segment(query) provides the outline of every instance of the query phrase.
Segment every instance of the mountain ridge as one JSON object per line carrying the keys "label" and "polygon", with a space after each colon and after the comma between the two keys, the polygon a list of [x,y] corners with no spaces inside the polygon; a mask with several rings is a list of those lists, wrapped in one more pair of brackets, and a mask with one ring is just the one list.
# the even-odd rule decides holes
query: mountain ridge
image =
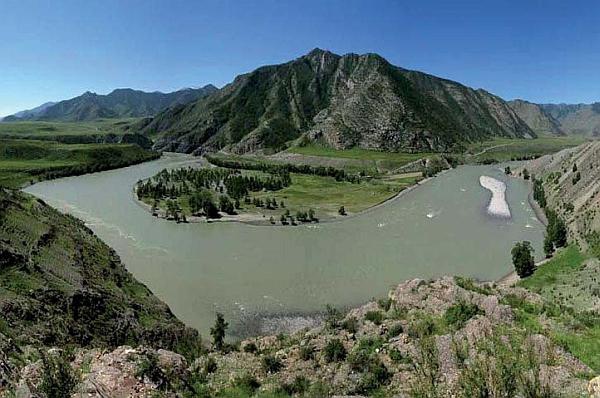
{"label": "mountain ridge", "polygon": [[79,96],[52,104],[35,113],[27,110],[25,114],[21,112],[7,117],[4,121],[38,120],[45,121],[87,121],[102,118],[137,117],[146,117],[151,116],[168,107],[191,102],[218,90],[215,86],[209,84],[197,89],[187,88],[168,93],[156,92],[148,92],[127,88],[118,88],[105,95],[98,94],[88,91]]}
{"label": "mountain ridge", "polygon": [[168,109],[139,125],[139,130],[158,139],[154,149],[198,153],[226,148],[239,153],[283,148],[287,142],[300,138],[320,142],[338,149],[353,147],[393,151],[447,150],[465,142],[496,136],[531,138],[536,135],[502,99],[482,89],[475,90],[456,82],[392,65],[382,57],[374,53],[337,55],[329,51],[315,49],[307,54],[286,63],[262,66],[251,72],[240,75],[219,91],[185,106],[178,106]]}
{"label": "mountain ridge", "polygon": [[516,99],[508,102],[515,112],[528,124],[530,128],[538,133],[547,133],[557,135],[580,135],[592,137],[596,137],[600,136],[600,102],[590,103],[591,104],[581,103],[576,104],[558,103],[557,104],[549,103],[539,104],[520,99]]}

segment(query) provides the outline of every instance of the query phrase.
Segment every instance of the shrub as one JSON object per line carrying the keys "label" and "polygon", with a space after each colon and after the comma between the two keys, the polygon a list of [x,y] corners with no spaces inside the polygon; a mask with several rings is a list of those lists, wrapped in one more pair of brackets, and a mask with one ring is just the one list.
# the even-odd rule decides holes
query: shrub
{"label": "shrub", "polygon": [[375,360],[370,363],[368,371],[361,377],[358,384],[356,389],[356,393],[361,394],[369,394],[384,385],[388,384],[391,378],[391,374],[389,371],[381,361]]}
{"label": "shrub", "polygon": [[457,329],[462,328],[468,320],[477,315],[483,313],[477,305],[460,301],[447,309],[444,315],[444,319],[447,324]]}
{"label": "shrub", "polygon": [[345,320],[344,320],[342,324],[342,328],[344,329],[348,332],[353,334],[357,332],[358,330],[358,322],[356,318],[354,317],[350,317]]}
{"label": "shrub", "polygon": [[144,359],[140,361],[137,365],[136,377],[143,379],[147,379],[153,383],[157,385],[159,390],[166,390],[170,385],[170,381],[168,377],[169,376],[164,373],[159,364],[158,355],[155,353],[148,353]]}
{"label": "shrub", "polygon": [[310,386],[310,381],[302,376],[297,376],[292,383],[282,385],[282,389],[290,396],[295,394],[302,395],[309,390]]}
{"label": "shrub", "polygon": [[268,355],[262,358],[262,369],[267,373],[276,373],[280,371],[283,366],[281,360],[273,356]]}
{"label": "shrub", "polygon": [[300,356],[301,359],[306,361],[314,359],[314,347],[310,345],[306,345],[306,346],[301,347],[299,352]]}
{"label": "shrub", "polygon": [[342,320],[342,315],[340,311],[334,307],[330,305],[326,305],[325,323],[328,328],[331,329],[335,329],[339,328],[341,320]]}
{"label": "shrub", "polygon": [[401,364],[408,364],[412,363],[412,359],[408,356],[406,356],[399,350],[394,348],[390,350],[388,354],[391,360],[396,363]]}
{"label": "shrub", "polygon": [[324,355],[327,362],[339,362],[345,360],[346,356],[347,356],[347,352],[342,342],[338,339],[331,339],[327,344],[324,349]]}
{"label": "shrub", "polygon": [[387,338],[390,339],[395,337],[403,333],[404,329],[401,323],[397,322],[392,325],[389,329],[387,333]]}
{"label": "shrub", "polygon": [[383,320],[383,314],[379,311],[368,311],[365,315],[365,319],[372,322],[377,325],[380,325]]}
{"label": "shrub", "polygon": [[242,390],[250,395],[253,395],[255,391],[259,388],[261,384],[258,381],[253,375],[246,374],[242,376],[237,378],[232,382],[233,386]]}
{"label": "shrub", "polygon": [[259,350],[254,342],[251,342],[244,345],[243,350],[244,352],[249,353],[255,353]]}
{"label": "shrub", "polygon": [[75,390],[75,388],[79,382],[79,379],[72,368],[65,354],[61,352],[57,355],[48,355],[42,352],[41,354],[42,364],[42,380],[39,389],[45,394],[47,398],[61,398],[65,396],[70,396]]}
{"label": "shrub", "polygon": [[205,374],[209,374],[214,373],[217,369],[218,367],[216,362],[214,358],[210,357],[209,356],[204,366],[204,372]]}
{"label": "shrub", "polygon": [[389,311],[390,308],[392,303],[393,302],[391,298],[383,298],[378,300],[378,304],[380,308],[386,312]]}

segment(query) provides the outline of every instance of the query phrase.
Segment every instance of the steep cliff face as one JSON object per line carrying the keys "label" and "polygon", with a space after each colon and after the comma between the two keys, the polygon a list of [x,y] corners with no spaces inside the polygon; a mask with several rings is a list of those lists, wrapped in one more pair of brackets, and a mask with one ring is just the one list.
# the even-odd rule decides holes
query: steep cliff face
{"label": "steep cliff face", "polygon": [[[569,236],[571,240],[587,248],[594,238],[595,231],[600,231],[600,142],[596,141],[587,143],[575,148],[566,149],[555,154],[544,156],[528,163],[526,167],[538,178],[543,180],[547,199],[551,208],[556,211],[568,224]],[[600,244],[599,240],[596,244]]]}
{"label": "steep cliff face", "polygon": [[510,106],[525,123],[537,134],[542,134],[563,135],[565,134],[560,125],[560,122],[551,115],[543,106],[526,101],[517,99],[517,100],[507,102]]}
{"label": "steep cliff face", "polygon": [[335,148],[356,147],[392,151],[446,150],[466,142],[495,136],[516,137],[535,137],[534,133],[502,99],[482,90],[474,90],[458,83],[394,66],[376,54],[340,56],[327,51],[316,49],[308,54],[285,64],[262,67],[248,74],[239,76],[230,84],[218,92],[196,102],[166,110],[139,127],[143,132],[157,138],[155,149],[198,153],[225,148],[238,152],[247,152],[267,148],[279,149],[288,141],[304,136],[309,140],[322,142]]}

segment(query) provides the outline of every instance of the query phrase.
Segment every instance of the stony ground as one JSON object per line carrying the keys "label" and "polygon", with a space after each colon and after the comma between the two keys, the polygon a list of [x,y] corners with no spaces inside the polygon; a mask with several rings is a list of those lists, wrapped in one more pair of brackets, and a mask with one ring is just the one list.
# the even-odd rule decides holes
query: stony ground
{"label": "stony ground", "polygon": [[[192,362],[170,351],[121,346],[115,350],[82,350],[73,354],[70,360],[79,382],[72,397],[145,397],[157,392],[166,396],[218,396],[327,396],[334,395],[367,396],[536,396],[559,392],[564,396],[580,396],[584,394],[593,375],[591,369],[543,335],[528,332],[513,308],[515,302],[543,305],[542,297],[520,288],[476,283],[470,280],[446,277],[435,281],[411,280],[398,285],[387,298],[369,303],[342,315],[332,309],[323,325],[291,335],[266,336],[246,340],[223,351],[209,351]],[[43,364],[39,359],[22,368],[17,390],[21,396],[35,396],[43,379]]]}

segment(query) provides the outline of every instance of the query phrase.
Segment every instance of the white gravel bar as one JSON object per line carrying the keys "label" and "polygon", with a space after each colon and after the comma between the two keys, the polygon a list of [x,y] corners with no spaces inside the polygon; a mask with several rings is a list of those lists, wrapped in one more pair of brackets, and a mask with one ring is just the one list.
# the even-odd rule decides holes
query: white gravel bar
{"label": "white gravel bar", "polygon": [[505,196],[506,186],[503,182],[488,176],[480,176],[480,185],[492,192],[492,196],[487,208],[488,215],[489,214],[496,217],[511,218],[511,213]]}

